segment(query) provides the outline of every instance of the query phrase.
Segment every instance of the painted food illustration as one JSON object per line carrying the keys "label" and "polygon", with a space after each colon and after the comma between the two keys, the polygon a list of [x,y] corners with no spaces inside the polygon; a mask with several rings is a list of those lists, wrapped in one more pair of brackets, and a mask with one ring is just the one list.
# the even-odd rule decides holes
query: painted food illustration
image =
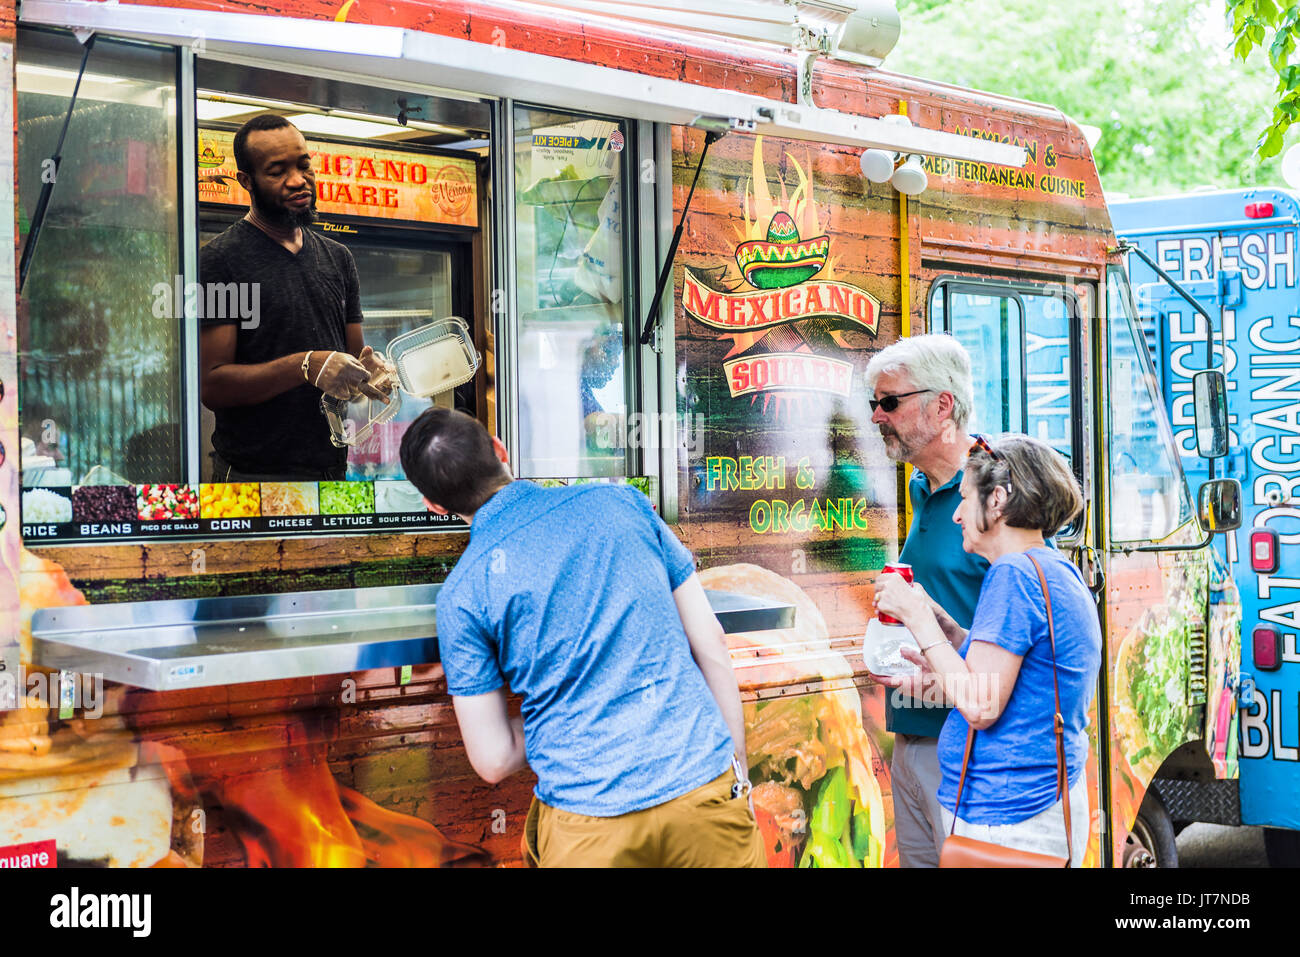
{"label": "painted food illustration", "polygon": [[[796,605],[795,628],[728,636],[741,689],[766,688],[800,683],[829,684],[811,692],[745,703],[746,741],[754,807],[770,867],[878,867],[883,865],[887,827],[881,786],[872,770],[876,757],[864,727],[861,698],[851,681],[853,671],[843,656],[831,649],[827,626],[818,608],[800,587],[782,576],[753,564],[740,564],[707,569],[699,576],[706,587]],[[833,687],[839,678],[845,687]]]}
{"label": "painted food illustration", "polygon": [[1191,596],[1200,593],[1194,581],[1181,588],[1167,607],[1149,609],[1118,647],[1114,669],[1115,691],[1115,722],[1122,742],[1121,753],[1125,755],[1135,777],[1144,784],[1149,783],[1165,757],[1187,739],[1189,715],[1188,706],[1189,660],[1188,647],[1192,623],[1189,619]]}
{"label": "painted food illustration", "polygon": [[824,235],[802,240],[795,222],[787,212],[780,210],[772,216],[765,239],[755,239],[743,243],[736,248],[737,262],[746,280],[756,288],[765,289],[783,288],[799,284],[809,279],[821,270],[825,264],[829,248],[829,237]]}
{"label": "painted food illustration", "polygon": [[[59,866],[184,866],[202,863],[202,835],[188,826],[194,805],[174,792],[164,772],[120,724],[101,725],[96,719],[83,716],[63,719],[50,709],[51,686],[58,687],[56,674],[31,663],[31,616],[36,609],[87,604],[84,595],[73,585],[60,565],[22,549],[19,555],[21,617],[19,635],[21,660],[26,670],[22,689],[0,679],[0,848],[44,841],[52,842]],[[121,688],[99,692],[98,704],[109,709],[120,707]]]}

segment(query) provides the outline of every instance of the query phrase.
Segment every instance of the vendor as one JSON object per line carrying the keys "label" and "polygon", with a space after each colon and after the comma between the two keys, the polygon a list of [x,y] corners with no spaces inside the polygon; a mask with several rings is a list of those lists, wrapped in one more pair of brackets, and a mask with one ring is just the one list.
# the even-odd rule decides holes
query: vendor
{"label": "vendor", "polygon": [[347,450],[331,444],[329,426],[320,406],[322,393],[348,400],[363,395],[387,402],[390,369],[363,343],[358,274],[352,254],[344,245],[304,228],[316,220],[316,190],[310,155],[301,132],[282,116],[266,114],[247,121],[235,135],[233,149],[239,184],[251,195],[249,213],[203,247],[199,265],[202,290],[200,356],[202,402],[215,413],[213,482],[343,479]]}

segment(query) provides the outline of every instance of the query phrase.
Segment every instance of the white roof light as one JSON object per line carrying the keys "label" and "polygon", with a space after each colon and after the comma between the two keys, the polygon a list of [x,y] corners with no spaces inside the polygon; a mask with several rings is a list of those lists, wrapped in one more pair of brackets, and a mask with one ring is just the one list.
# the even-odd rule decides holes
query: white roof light
{"label": "white roof light", "polygon": [[376,138],[390,136],[406,132],[407,128],[399,125],[351,118],[339,116],[309,113],[299,113],[285,117],[303,132],[354,138]]}
{"label": "white roof light", "polygon": [[922,166],[922,158],[918,155],[912,154],[894,173],[890,181],[898,191],[907,195],[918,195],[925,190],[928,184],[928,177]]}
{"label": "white roof light", "polygon": [[248,113],[260,111],[263,107],[247,104],[226,102],[204,99],[197,99],[196,104],[196,116],[201,121],[217,121]]}

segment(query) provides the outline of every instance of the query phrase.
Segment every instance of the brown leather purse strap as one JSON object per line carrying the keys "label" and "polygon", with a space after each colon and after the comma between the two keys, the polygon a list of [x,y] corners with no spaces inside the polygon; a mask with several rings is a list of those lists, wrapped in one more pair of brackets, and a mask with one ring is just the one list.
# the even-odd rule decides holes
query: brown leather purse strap
{"label": "brown leather purse strap", "polygon": [[[1066,866],[1068,867],[1073,857],[1071,815],[1068,778],[1064,742],[1064,723],[1061,709],[1054,637],[1054,625],[1050,595],[1043,570],[1036,559],[1025,552],[1027,557],[1035,567],[1045,600],[1053,667],[1055,710],[1053,720],[1057,759],[1057,774],[1058,796],[1062,798],[1067,844]],[[975,729],[971,725],[968,729],[968,735],[954,808],[954,817],[949,837],[955,833],[956,820],[975,738]]]}
{"label": "brown leather purse strap", "polygon": [[969,762],[972,754],[975,734],[975,729],[968,725],[968,733],[965,751],[954,808],[953,820],[950,830],[949,837],[954,835],[957,816],[960,806],[960,801],[963,791]]}
{"label": "brown leather purse strap", "polygon": [[1040,564],[1032,555],[1025,553],[1035,568],[1044,595],[1049,632],[1049,641],[1051,649],[1055,705],[1054,722],[1054,731],[1056,742],[1058,777],[1058,795],[1062,797],[1067,844],[1067,852],[1066,867],[1073,858],[1071,812],[1069,797],[1069,787],[1064,740],[1064,723],[1060,701],[1058,673],[1054,636],[1054,627],[1052,605],[1044,572]]}

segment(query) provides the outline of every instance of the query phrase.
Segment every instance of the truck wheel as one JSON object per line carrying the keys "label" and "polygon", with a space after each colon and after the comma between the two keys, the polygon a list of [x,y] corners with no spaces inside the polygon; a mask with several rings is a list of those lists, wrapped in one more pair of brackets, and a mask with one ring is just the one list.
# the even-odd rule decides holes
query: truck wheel
{"label": "truck wheel", "polygon": [[1178,860],[1173,825],[1163,804],[1155,792],[1150,789],[1145,796],[1132,831],[1126,841],[1123,863],[1124,867],[1143,868],[1177,868]]}
{"label": "truck wheel", "polygon": [[1300,832],[1291,830],[1264,828],[1264,841],[1269,867],[1300,867]]}

